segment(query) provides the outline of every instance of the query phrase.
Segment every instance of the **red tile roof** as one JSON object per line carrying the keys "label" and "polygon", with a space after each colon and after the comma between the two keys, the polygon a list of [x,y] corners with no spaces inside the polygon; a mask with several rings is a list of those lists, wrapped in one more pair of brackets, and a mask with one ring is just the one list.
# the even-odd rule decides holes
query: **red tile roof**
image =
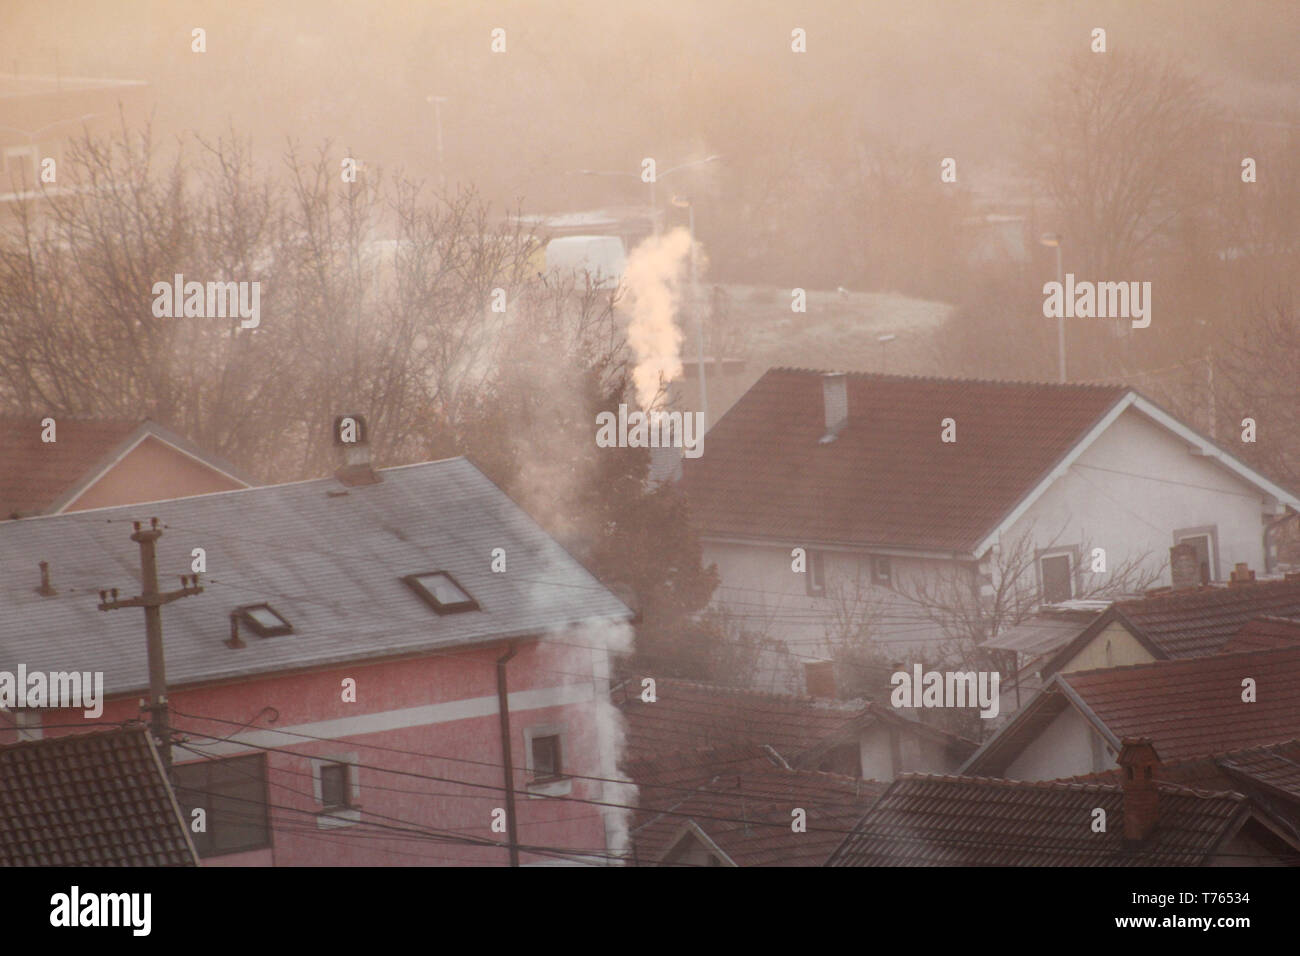
{"label": "red tile roof", "polygon": [[850,725],[864,709],[863,701],[845,702],[774,694],[731,688],[695,681],[661,678],[656,681],[656,702],[642,702],[640,681],[628,682],[615,689],[613,700],[627,719],[625,755],[630,762],[704,750],[770,746],[789,762]]}
{"label": "red tile roof", "polygon": [[[781,368],[769,370],[708,433],[701,458],[685,461],[683,484],[699,527],[707,535],[970,551],[1129,390],[1123,387],[976,381],[847,374],[848,422],[832,443],[819,444],[825,430],[822,372]],[[957,442],[940,442],[941,420],[950,417],[957,421]]]}
{"label": "red tile roof", "polygon": [[[690,791],[652,791],[648,797],[657,805],[642,811],[632,834],[638,865],[672,865],[661,862],[687,832],[697,828],[737,866],[821,866],[867,808],[884,791],[884,784],[829,773],[788,769],[774,765],[756,750],[752,759],[722,765],[694,783]],[[804,810],[805,831],[796,833],[792,826],[796,809]]]}
{"label": "red tile roof", "polygon": [[[828,861],[828,866],[1183,866],[1204,864],[1225,837],[1231,834],[1250,811],[1249,800],[1236,793],[1207,793],[1169,785],[1159,785],[1159,824],[1148,838],[1137,844],[1126,843],[1123,831],[1123,795],[1120,787],[1100,784],[1031,783],[967,777],[904,775],[874,804]],[[1092,832],[1092,811],[1099,806],[1107,812],[1107,831]]]}
{"label": "red tile roof", "polygon": [[[1300,740],[1291,741],[1222,754],[1161,763],[1156,769],[1156,779],[1160,782],[1206,791],[1230,791],[1240,793],[1250,798],[1257,812],[1265,815],[1300,840]],[[1121,770],[1116,768],[1098,773],[1072,777],[1060,782],[1122,784]]]}
{"label": "red tile roof", "polygon": [[1222,649],[1222,653],[1229,653],[1253,650],[1261,650],[1292,646],[1300,643],[1300,619],[1293,619],[1271,616],[1261,616],[1250,621],[1239,630]]}
{"label": "red tile roof", "polygon": [[56,442],[42,443],[41,417],[0,417],[0,520],[42,513],[64,493],[86,477],[90,469],[128,438],[141,424],[137,421],[101,420],[80,420],[59,416],[57,420]]}
{"label": "red tile roof", "polygon": [[0,746],[0,866],[197,866],[197,859],[179,808],[147,731],[139,727],[100,733],[84,733]]}
{"label": "red tile roof", "polygon": [[1252,619],[1265,615],[1288,617],[1300,616],[1300,575],[1285,579],[1260,581],[1235,587],[1207,587],[1116,603],[1114,609],[1117,616],[1134,634],[1150,643],[1171,659],[1195,657],[1218,652]]}
{"label": "red tile roof", "polygon": [[[1059,714],[1073,706],[1096,727],[1115,751],[1124,738],[1150,737],[1163,759],[1175,761],[1277,743],[1300,737],[1300,645],[1273,650],[1217,655],[1181,660],[1162,660],[1130,666],[1056,674],[1043,690],[978,750],[962,769],[965,774],[1001,775],[1032,740],[1037,739]],[[1242,701],[1244,678],[1255,680],[1255,702]]]}
{"label": "red tile roof", "polygon": [[[1222,753],[1300,737],[1300,646],[1269,651],[1211,656],[1186,660],[1166,661],[1058,675],[1100,720],[1115,738],[1150,737],[1164,760]],[[1252,703],[1242,701],[1244,678],[1255,680],[1256,700]]]}

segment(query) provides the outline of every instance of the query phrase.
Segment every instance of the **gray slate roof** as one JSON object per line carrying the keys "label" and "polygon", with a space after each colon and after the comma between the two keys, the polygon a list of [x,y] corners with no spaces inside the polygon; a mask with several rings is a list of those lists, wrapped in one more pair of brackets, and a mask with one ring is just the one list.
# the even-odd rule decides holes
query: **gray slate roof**
{"label": "gray slate roof", "polygon": [[[99,589],[118,586],[120,599],[140,593],[139,547],[130,540],[131,522],[156,516],[167,527],[157,545],[160,589],[177,589],[179,575],[190,573],[192,548],[206,549],[205,592],[162,607],[167,678],[170,687],[534,635],[591,620],[631,618],[631,612],[468,460],[458,458],[378,471],[381,483],[349,488],[332,478],[0,523],[0,669],[104,671],[106,696],[141,691],[148,686],[144,612],[138,608],[98,611]],[[399,580],[406,574],[447,570],[479,603],[481,610],[439,616]],[[263,639],[243,629],[244,648],[227,648],[230,612],[239,605],[268,602],[294,626],[293,634]],[[41,597],[37,592],[39,560],[50,561],[55,597]],[[497,547],[506,549],[507,572],[491,572],[491,554]]]}

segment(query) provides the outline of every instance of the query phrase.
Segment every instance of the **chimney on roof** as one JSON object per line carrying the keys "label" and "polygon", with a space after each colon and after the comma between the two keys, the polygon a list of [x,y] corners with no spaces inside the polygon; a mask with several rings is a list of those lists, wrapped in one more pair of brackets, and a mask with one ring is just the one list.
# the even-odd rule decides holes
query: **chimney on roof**
{"label": "chimney on roof", "polygon": [[1118,760],[1121,769],[1123,798],[1122,809],[1124,839],[1131,841],[1145,840],[1159,822],[1159,795],[1157,787],[1156,772],[1161,762],[1150,738],[1124,738]]}
{"label": "chimney on roof", "polygon": [[239,621],[239,613],[233,610],[230,615],[230,635],[226,642],[226,646],[236,649],[246,646],[240,636]]}
{"label": "chimney on roof", "polygon": [[1247,563],[1243,562],[1238,562],[1230,576],[1229,587],[1236,587],[1255,582],[1256,576],[1255,572],[1249,568]]}
{"label": "chimney on roof", "polygon": [[824,444],[834,440],[847,422],[848,410],[847,379],[844,372],[829,372],[822,375],[825,422],[826,432],[820,441]]}
{"label": "chimney on roof", "polygon": [[52,586],[48,561],[39,561],[40,577],[40,586],[34,590],[42,596],[52,596],[58,593]]}
{"label": "chimney on roof", "polygon": [[834,699],[838,696],[834,671],[834,661],[806,661],[804,665],[806,694],[811,697]]}
{"label": "chimney on roof", "polygon": [[1169,548],[1172,585],[1174,590],[1197,587],[1202,584],[1200,565],[1196,549],[1191,543],[1181,543]]}
{"label": "chimney on roof", "polygon": [[334,445],[342,450],[342,465],[334,475],[343,484],[350,487],[379,483],[382,479],[371,468],[367,425],[363,416],[355,414],[336,417],[334,421]]}

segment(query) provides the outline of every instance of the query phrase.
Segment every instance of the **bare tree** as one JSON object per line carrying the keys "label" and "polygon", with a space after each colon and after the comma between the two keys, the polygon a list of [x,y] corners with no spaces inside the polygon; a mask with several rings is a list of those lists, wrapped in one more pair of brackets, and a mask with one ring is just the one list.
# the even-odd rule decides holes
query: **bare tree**
{"label": "bare tree", "polygon": [[[1046,545],[1037,544],[1032,525],[1013,538],[991,549],[983,562],[955,563],[933,572],[901,579],[896,590],[939,630],[944,639],[962,646],[977,647],[1007,628],[1023,623],[1043,602],[1036,577],[1037,554],[1057,546],[1063,532],[1059,532]],[[1162,577],[1165,564],[1156,565],[1148,551],[1127,556],[1117,564],[1107,564],[1105,572],[1091,572],[1090,566],[1074,569],[1075,598],[1100,600],[1140,593]],[[1095,550],[1091,542],[1083,542],[1077,552],[1086,563]]]}
{"label": "bare tree", "polygon": [[1208,203],[1209,194],[1201,146],[1213,135],[1217,114],[1202,83],[1173,62],[1140,52],[1110,51],[1103,56],[1085,52],[1075,57],[1051,80],[1040,108],[1031,118],[1023,153],[1025,174],[1038,185],[1052,205],[1061,230],[1069,236],[1069,255],[1072,271],[1109,277],[1136,267],[1173,233],[1180,218]]}

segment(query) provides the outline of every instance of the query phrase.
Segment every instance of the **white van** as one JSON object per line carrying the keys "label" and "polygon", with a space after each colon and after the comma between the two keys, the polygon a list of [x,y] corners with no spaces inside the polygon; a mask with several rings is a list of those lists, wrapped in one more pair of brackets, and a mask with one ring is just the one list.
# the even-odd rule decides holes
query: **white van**
{"label": "white van", "polygon": [[546,245],[546,268],[548,273],[557,270],[565,271],[574,270],[583,279],[589,278],[596,288],[613,288],[620,281],[626,266],[626,252],[622,239],[616,236],[571,236],[553,239]]}

